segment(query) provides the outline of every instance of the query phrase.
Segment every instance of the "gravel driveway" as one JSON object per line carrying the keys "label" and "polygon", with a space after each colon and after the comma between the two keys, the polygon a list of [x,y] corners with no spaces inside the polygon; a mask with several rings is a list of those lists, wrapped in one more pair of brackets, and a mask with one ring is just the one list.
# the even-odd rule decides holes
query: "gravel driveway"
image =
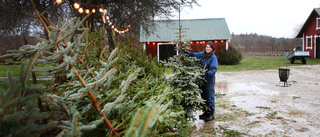
{"label": "gravel driveway", "polygon": [[[291,86],[287,87],[277,86],[280,81],[278,73],[278,69],[272,70],[243,71],[239,72],[217,72],[216,77],[216,121],[204,123],[202,120],[196,120],[194,126],[194,131],[192,136],[212,136],[213,133],[219,136],[225,132],[236,133],[243,133],[247,136],[303,136],[320,137],[320,65],[302,65],[300,66],[289,67],[290,71],[288,82]],[[202,112],[196,112],[199,114]]]}

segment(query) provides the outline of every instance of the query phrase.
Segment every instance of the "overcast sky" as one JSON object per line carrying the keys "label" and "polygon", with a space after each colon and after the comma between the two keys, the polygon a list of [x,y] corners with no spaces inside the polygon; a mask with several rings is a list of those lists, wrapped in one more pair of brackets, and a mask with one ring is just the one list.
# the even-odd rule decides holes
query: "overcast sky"
{"label": "overcast sky", "polygon": [[[196,6],[191,9],[185,7],[181,7],[181,19],[188,19],[211,18],[225,18],[229,28],[230,32],[236,34],[252,33],[256,33],[259,35],[265,35],[279,38],[281,37],[290,38],[295,37],[299,27],[303,25],[310,14],[314,8],[320,7],[320,0],[197,0],[200,6]],[[178,12],[177,15],[174,19],[178,19]]]}

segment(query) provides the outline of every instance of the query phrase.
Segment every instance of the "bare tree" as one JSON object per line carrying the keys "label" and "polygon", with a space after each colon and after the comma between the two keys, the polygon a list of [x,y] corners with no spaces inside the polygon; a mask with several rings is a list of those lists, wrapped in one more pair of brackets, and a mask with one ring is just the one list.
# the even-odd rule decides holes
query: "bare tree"
{"label": "bare tree", "polygon": [[[44,13],[44,16],[49,18],[53,22],[57,21],[59,16],[65,17],[69,15],[74,16],[78,16],[80,17],[85,15],[85,13],[80,14],[73,6],[74,2],[78,2],[83,7],[88,9],[98,7],[102,5],[107,10],[111,20],[115,23],[115,25],[122,28],[130,25],[132,34],[138,34],[141,26],[147,28],[151,25],[153,25],[152,20],[156,17],[165,18],[169,18],[173,16],[174,11],[178,9],[179,4],[191,7],[195,5],[198,5],[197,0],[76,0],[78,1],[70,0],[63,0],[62,4],[58,4],[53,0],[33,0],[36,6],[39,11]],[[35,29],[30,26],[35,26],[37,22],[29,16],[22,14],[23,10],[26,13],[34,13],[31,5],[30,0],[1,0],[0,11],[0,19],[2,20],[0,23],[0,35],[16,35],[25,34],[23,35],[31,34],[32,31],[37,31],[40,29]],[[92,14],[92,16],[88,19],[93,26],[90,27],[97,28],[101,27],[101,15],[97,14]],[[110,31],[108,34],[112,34],[110,28],[106,29]],[[42,31],[43,33],[46,31]]]}
{"label": "bare tree", "polygon": [[296,24],[298,25],[293,28],[294,34],[293,32],[293,37],[296,37],[302,28],[304,24],[302,23],[298,24]]}

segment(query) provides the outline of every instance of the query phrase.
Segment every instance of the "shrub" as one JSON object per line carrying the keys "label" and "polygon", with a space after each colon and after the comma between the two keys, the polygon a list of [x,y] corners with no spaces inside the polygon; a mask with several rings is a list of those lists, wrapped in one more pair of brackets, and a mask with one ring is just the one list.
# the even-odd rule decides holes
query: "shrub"
{"label": "shrub", "polygon": [[218,60],[219,64],[224,65],[235,65],[239,64],[242,59],[242,54],[237,51],[234,47],[230,46],[229,45],[229,49],[227,51],[225,50],[221,51],[220,55],[218,56]]}

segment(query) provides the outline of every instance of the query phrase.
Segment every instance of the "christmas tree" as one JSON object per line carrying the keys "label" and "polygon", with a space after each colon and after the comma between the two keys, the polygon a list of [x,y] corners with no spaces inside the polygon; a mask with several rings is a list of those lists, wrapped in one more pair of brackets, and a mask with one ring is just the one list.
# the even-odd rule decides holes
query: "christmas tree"
{"label": "christmas tree", "polygon": [[167,61],[163,61],[165,67],[169,67],[173,69],[174,75],[167,80],[170,85],[174,88],[173,98],[174,100],[174,104],[178,104],[177,108],[181,106],[186,113],[186,118],[194,118],[193,112],[204,109],[204,100],[200,98],[201,90],[198,86],[203,83],[204,78],[199,75],[205,72],[205,70],[201,69],[199,61],[195,57],[191,57],[184,52],[191,49],[187,44],[188,43],[181,40],[182,36],[181,34],[182,32],[182,26],[179,27],[179,39],[175,42],[178,46],[176,50],[178,50],[179,54],[169,58]]}
{"label": "christmas tree", "polygon": [[[26,136],[33,135],[38,136],[40,132],[54,127],[56,122],[35,123],[35,120],[48,118],[48,112],[55,116],[53,118],[61,123],[58,127],[64,130],[58,134],[64,136],[103,136],[108,135],[123,136],[152,136],[156,135],[165,136],[179,134],[185,131],[171,132],[174,127],[180,124],[179,118],[182,113],[179,109],[170,109],[173,101],[170,97],[172,93],[171,89],[162,77],[164,69],[153,59],[125,45],[133,45],[128,43],[116,42],[116,49],[109,53],[105,48],[99,48],[102,44],[94,38],[102,38],[103,32],[90,33],[88,29],[81,26],[86,19],[72,18],[63,22],[61,19],[55,27],[49,20],[45,18],[35,9],[36,17],[41,21],[49,35],[48,39],[39,38],[40,42],[36,45],[23,45],[15,55],[20,58],[28,58],[29,60],[23,68],[21,72],[20,81],[21,85],[16,86],[8,72],[8,83],[11,86],[6,90],[0,90],[1,95],[0,106],[0,115],[1,135],[11,136],[20,136],[24,131]],[[33,70],[31,69],[37,64],[50,64],[51,67],[40,70],[48,73],[43,75],[65,75],[68,79],[63,83],[56,85],[57,92],[53,92],[47,93],[43,92],[46,87],[36,84],[37,85],[28,84],[28,77]],[[35,99],[40,98],[45,100],[45,105],[49,108],[46,113],[39,112]],[[41,94],[33,93],[27,96],[21,95],[24,91],[33,89]],[[99,51],[91,49],[99,49]]]}
{"label": "christmas tree", "polygon": [[50,117],[48,112],[41,112],[38,106],[37,101],[41,95],[37,92],[44,90],[44,86],[41,84],[32,84],[28,81],[31,68],[33,66],[34,60],[27,60],[26,64],[22,64],[18,82],[13,79],[11,71],[7,72],[7,82],[9,86],[7,89],[0,88],[0,136],[27,136],[25,137],[33,136],[38,136],[42,133],[51,129],[56,126],[57,122],[56,121],[52,121],[45,123],[44,120]]}

